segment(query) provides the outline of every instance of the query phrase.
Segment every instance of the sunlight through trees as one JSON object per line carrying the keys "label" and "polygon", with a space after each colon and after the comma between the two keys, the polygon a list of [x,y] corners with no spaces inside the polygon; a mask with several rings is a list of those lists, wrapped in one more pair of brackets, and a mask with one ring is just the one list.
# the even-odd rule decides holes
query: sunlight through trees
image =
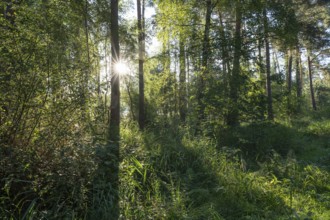
{"label": "sunlight through trees", "polygon": [[0,7],[0,219],[239,219],[330,219],[330,142],[330,2],[325,0],[256,0],[252,1],[234,0],[55,0],[2,0]]}

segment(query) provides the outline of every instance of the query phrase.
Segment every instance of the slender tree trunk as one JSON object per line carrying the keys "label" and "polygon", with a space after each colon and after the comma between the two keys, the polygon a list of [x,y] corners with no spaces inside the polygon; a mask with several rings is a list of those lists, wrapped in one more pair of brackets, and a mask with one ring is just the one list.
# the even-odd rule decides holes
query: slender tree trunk
{"label": "slender tree trunk", "polygon": [[291,98],[292,86],[292,69],[293,61],[292,50],[290,47],[288,51],[287,49],[286,58],[286,77],[287,95],[288,93],[287,100],[287,113],[290,114],[291,114],[291,102],[292,96]]}
{"label": "slender tree trunk", "polygon": [[274,67],[275,71],[274,74],[278,74],[279,75],[281,71],[281,70],[280,66],[277,52],[275,50],[273,51],[274,61],[274,65],[275,69]]}
{"label": "slender tree trunk", "polygon": [[[109,85],[109,77],[108,64],[108,60],[106,60],[105,65],[106,81],[106,90],[104,96],[104,112],[106,113],[104,122],[105,121],[108,125],[110,122],[110,117],[109,113],[110,108],[108,108],[108,102],[107,104],[108,99]],[[105,57],[109,56],[108,55],[107,44],[107,39],[105,39],[104,45]]]}
{"label": "slender tree trunk", "polygon": [[299,61],[300,77],[300,85],[299,85],[301,92],[301,96],[303,95],[303,91],[304,79],[304,73],[303,66],[302,62],[301,53],[299,53]]}
{"label": "slender tree trunk", "polygon": [[87,54],[88,68],[88,72],[89,74],[90,64],[90,59],[89,42],[89,35],[88,31],[89,33],[88,24],[88,0],[86,0],[85,3],[85,10],[84,23],[85,29],[86,45]]}
{"label": "slender tree trunk", "polygon": [[170,43],[165,40],[170,38],[169,37],[169,33],[168,32],[168,36],[164,37],[162,45],[163,55],[162,64],[164,69],[163,70],[165,75],[165,79],[162,84],[162,91],[164,99],[163,102],[162,108],[165,118],[167,118],[172,109],[171,104],[170,96],[172,95],[172,91],[171,89],[173,85],[172,80],[170,68],[171,64]]}
{"label": "slender tree trunk", "polygon": [[298,45],[296,48],[296,76],[297,92],[297,97],[300,98],[302,97],[302,89],[301,85],[302,85],[301,73],[300,58],[300,53]]}
{"label": "slender tree trunk", "polygon": [[207,0],[206,3],[206,9],[205,24],[204,35],[202,53],[202,67],[201,74],[199,77],[198,82],[199,80],[197,91],[198,111],[198,115],[199,121],[201,121],[205,118],[205,114],[204,109],[205,111],[205,106],[203,102],[205,86],[205,81],[207,77],[207,72],[209,55],[210,51],[209,50],[210,46],[209,45],[209,37],[211,18],[212,8],[212,4],[211,0]]}
{"label": "slender tree trunk", "polygon": [[293,61],[291,49],[289,49],[287,53],[286,59],[287,65],[286,64],[287,69],[286,73],[287,73],[286,77],[287,89],[288,93],[291,94],[292,86],[292,61]]}
{"label": "slender tree trunk", "polygon": [[310,52],[308,50],[308,69],[310,84],[310,88],[311,98],[313,110],[317,110],[317,108],[315,98],[313,83],[312,68],[312,64],[310,56]]}
{"label": "slender tree trunk", "polygon": [[262,52],[263,42],[260,38],[258,41],[258,57],[259,73],[259,77],[262,82],[266,81],[265,80],[264,73],[265,73],[264,68],[264,64]]}
{"label": "slender tree trunk", "polygon": [[119,61],[120,57],[119,38],[118,15],[118,0],[111,0],[111,16],[110,20],[111,24],[110,29],[111,27],[111,68],[112,72],[111,77],[111,93],[110,116],[110,140],[114,142],[118,142],[120,137],[120,131],[119,133],[120,125],[120,97],[119,76],[116,71],[115,64]]}
{"label": "slender tree trunk", "polygon": [[209,37],[210,29],[211,17],[212,9],[212,5],[211,0],[207,0],[206,3],[206,13],[205,22],[204,37],[203,41],[202,58],[202,66],[203,68],[207,68],[209,55],[210,51],[209,52],[210,46]]}
{"label": "slender tree trunk", "polygon": [[296,88],[297,104],[296,109],[298,113],[301,111],[302,97],[302,74],[301,57],[300,50],[298,44],[296,47]]}
{"label": "slender tree trunk", "polygon": [[266,55],[265,54],[266,60],[266,75],[267,93],[267,104],[268,120],[273,120],[274,118],[273,114],[272,99],[271,79],[271,75],[270,56],[270,52],[268,26],[267,10],[265,9],[263,10],[264,28],[264,32]]}
{"label": "slender tree trunk", "polygon": [[180,82],[179,89],[179,110],[181,122],[185,122],[186,118],[187,110],[187,95],[186,90],[187,92],[186,79],[186,64],[185,60],[186,58],[185,54],[184,39],[181,35],[180,37],[179,48],[179,57],[180,67],[179,84]]}
{"label": "slender tree trunk", "polygon": [[129,82],[124,83],[126,84],[126,87],[129,99],[130,107],[130,109],[133,122],[134,121],[136,120],[135,114],[134,114],[133,99],[131,94]]}
{"label": "slender tree trunk", "polygon": [[241,37],[242,17],[241,1],[236,1],[236,9],[235,34],[234,51],[233,66],[232,73],[230,77],[230,81],[229,84],[230,88],[230,92],[229,96],[231,100],[232,105],[230,107],[227,117],[227,124],[230,126],[235,126],[239,124],[238,118],[239,114],[237,102],[238,102],[238,97],[240,82],[240,63],[241,51],[242,41]]}
{"label": "slender tree trunk", "polygon": [[111,148],[110,148],[109,152],[115,157],[106,158],[107,161],[111,161],[113,165],[111,166],[109,171],[109,166],[104,167],[105,171],[110,173],[105,174],[108,175],[113,188],[112,192],[114,193],[113,198],[113,205],[111,210],[109,210],[112,214],[112,218],[110,218],[115,220],[119,218],[119,196],[118,192],[119,190],[119,152],[120,130],[120,85],[119,74],[116,69],[115,65],[120,59],[119,35],[118,16],[118,6],[119,0],[111,0],[111,6],[110,4],[111,12],[110,20],[111,38],[111,90],[110,113],[109,138]]}
{"label": "slender tree trunk", "polygon": [[230,71],[229,57],[228,50],[227,46],[228,46],[226,37],[225,32],[225,27],[222,20],[222,16],[221,11],[219,11],[220,29],[220,34],[222,42],[221,46],[222,54],[222,64],[223,70],[224,88],[224,96],[227,97],[229,93],[228,86]]}
{"label": "slender tree trunk", "polygon": [[145,53],[144,42],[144,28],[143,30],[144,22],[144,1],[142,2],[143,4],[141,5],[141,0],[137,0],[137,7],[138,27],[138,35],[139,55],[139,126],[141,130],[143,130],[145,126],[145,113],[144,92],[144,57]]}
{"label": "slender tree trunk", "polygon": [[88,95],[88,88],[90,73],[90,59],[89,42],[89,38],[88,19],[88,0],[85,1],[84,12],[84,27],[86,44],[87,60],[87,65],[85,70],[83,70],[84,74],[83,91],[83,101],[82,114],[83,118],[85,118],[87,109],[86,110],[87,105]]}
{"label": "slender tree trunk", "polygon": [[191,84],[190,69],[191,63],[189,55],[190,54],[186,51],[185,50],[186,54],[186,74],[187,78],[186,87],[186,98],[187,106],[186,104],[187,108],[187,113],[190,112],[190,105],[189,98],[191,93],[190,91],[190,87],[189,85]]}
{"label": "slender tree trunk", "polygon": [[[173,74],[174,88],[174,98],[173,102],[174,104],[174,108],[173,115],[177,115],[178,111],[179,113],[180,104],[180,100],[178,99],[179,95],[178,85],[177,78],[177,67],[179,64],[179,58],[177,53],[175,49],[174,54],[174,58],[173,56],[174,64],[174,69]],[[178,107],[179,105],[179,109]],[[179,80],[180,82],[180,79]]]}
{"label": "slender tree trunk", "polygon": [[[266,93],[267,89],[265,75],[265,71],[264,58],[262,53],[262,49],[264,44],[262,37],[259,37],[258,42],[258,61],[259,73],[260,85],[262,89],[263,94],[267,95]],[[265,102],[263,100],[260,104],[260,119],[263,120],[265,119],[265,115],[267,107]],[[263,35],[261,28],[260,29],[260,36]]]}

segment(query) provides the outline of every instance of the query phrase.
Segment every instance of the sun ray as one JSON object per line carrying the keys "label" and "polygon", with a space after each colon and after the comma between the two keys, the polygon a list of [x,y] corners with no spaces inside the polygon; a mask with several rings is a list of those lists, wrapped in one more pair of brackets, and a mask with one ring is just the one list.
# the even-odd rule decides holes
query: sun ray
{"label": "sun ray", "polygon": [[129,74],[129,68],[126,62],[125,62],[121,60],[117,62],[114,67],[115,68],[115,72],[119,74],[120,75],[125,75]]}

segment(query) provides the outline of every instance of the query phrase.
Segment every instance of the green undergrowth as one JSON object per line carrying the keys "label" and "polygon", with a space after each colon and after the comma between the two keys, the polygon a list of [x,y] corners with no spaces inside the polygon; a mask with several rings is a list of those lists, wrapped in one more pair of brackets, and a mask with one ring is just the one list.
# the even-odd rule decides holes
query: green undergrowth
{"label": "green undergrowth", "polygon": [[[141,133],[135,130],[124,130],[122,148],[124,157],[121,166],[121,184],[120,191],[122,214],[122,219],[326,219],[330,218],[330,176],[328,172],[316,164],[301,163],[295,155],[294,150],[299,147],[300,139],[305,135],[296,133],[294,129],[288,128],[291,132],[283,129],[282,125],[278,128],[273,124],[268,127],[262,126],[266,131],[261,135],[266,135],[267,131],[272,131],[275,136],[267,141],[260,139],[256,146],[278,143],[265,150],[267,154],[260,161],[256,160],[257,168],[249,169],[249,159],[240,147],[219,147],[214,139],[204,138],[192,138],[183,130],[169,130],[158,133],[150,132]],[[242,145],[252,147],[253,143],[247,143],[246,139],[252,140],[249,135],[255,137],[261,128],[245,136],[240,133],[241,138],[245,138]],[[295,148],[286,150],[281,144],[296,144]],[[275,137],[279,139],[290,138],[293,140],[281,140],[275,141]],[[258,148],[253,155],[258,154]],[[259,153],[264,151],[261,148]]]}
{"label": "green undergrowth", "polygon": [[[234,129],[217,129],[213,135],[196,137],[190,133],[190,129],[173,126],[158,128],[150,128],[143,132],[130,123],[121,130],[120,155],[119,161],[108,151],[110,146],[98,144],[83,145],[73,144],[66,147],[41,148],[28,151],[21,149],[12,150],[6,160],[2,158],[1,179],[0,213],[1,219],[114,219],[114,213],[119,212],[119,219],[229,219],[330,219],[330,180],[329,167],[330,163],[329,138],[329,120],[320,120],[300,119],[286,124],[263,122],[246,124]],[[111,183],[117,177],[119,181],[118,187]],[[1,155],[8,154],[2,147]],[[116,207],[117,194],[119,198],[119,203]]]}

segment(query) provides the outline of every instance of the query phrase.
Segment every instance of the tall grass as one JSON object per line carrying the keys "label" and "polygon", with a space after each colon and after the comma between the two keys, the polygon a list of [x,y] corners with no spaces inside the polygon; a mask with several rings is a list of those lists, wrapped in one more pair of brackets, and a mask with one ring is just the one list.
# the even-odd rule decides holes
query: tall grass
{"label": "tall grass", "polygon": [[[330,215],[330,175],[326,168],[315,162],[309,163],[308,156],[303,157],[304,161],[300,160],[309,144],[325,143],[322,136],[326,129],[314,124],[308,124],[305,129],[290,127],[286,125],[261,123],[244,126],[233,132],[231,137],[218,135],[216,139],[207,137],[193,137],[186,128],[152,129],[140,132],[137,127],[122,128],[121,155],[119,162],[119,189],[114,188],[109,179],[114,162],[100,160],[100,156],[106,153],[107,146],[71,145],[61,151],[53,151],[53,160],[49,161],[32,160],[16,152],[17,157],[24,159],[21,167],[26,173],[7,174],[1,178],[0,214],[2,219],[113,219],[114,213],[119,211],[119,219],[266,219],[328,219]],[[115,203],[115,195],[119,195],[119,208]],[[42,169],[36,161],[42,162],[46,168]],[[296,155],[295,151],[300,148],[304,149]],[[306,142],[299,146],[302,138]]]}
{"label": "tall grass", "polygon": [[[151,132],[141,133],[134,134],[135,140],[131,140],[132,150],[129,142],[125,143],[125,152],[131,152],[131,158],[123,160],[122,187],[122,201],[123,219],[265,219],[322,218],[327,215],[328,206],[322,201],[329,196],[326,189],[329,185],[328,172],[312,165],[305,166],[298,163],[293,153],[283,156],[279,154],[273,149],[263,161],[258,164],[259,169],[247,170],[244,155],[240,149],[230,148],[219,148],[213,140],[206,138],[192,139],[187,133],[178,139],[177,135],[186,133],[181,131],[168,131],[167,135],[159,136]],[[316,179],[320,182],[310,182]],[[316,193],[315,188],[321,190]],[[311,168],[316,172],[310,172]]]}

